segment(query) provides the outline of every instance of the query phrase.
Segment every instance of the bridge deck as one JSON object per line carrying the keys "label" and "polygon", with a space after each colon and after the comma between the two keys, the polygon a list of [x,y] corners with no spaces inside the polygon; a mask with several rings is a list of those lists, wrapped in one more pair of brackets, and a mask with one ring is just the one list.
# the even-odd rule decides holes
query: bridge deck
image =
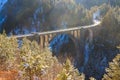
{"label": "bridge deck", "polygon": [[83,28],[87,28],[94,27],[98,25],[100,25],[101,22],[96,20],[95,19],[94,24],[85,26],[80,26],[72,28],[67,29],[63,29],[54,31],[40,32],[41,33],[36,32],[32,34],[33,33],[29,34],[21,35],[14,36],[14,37],[19,38],[28,37],[36,35],[44,35],[58,33],[67,32],[77,30],[79,30]]}

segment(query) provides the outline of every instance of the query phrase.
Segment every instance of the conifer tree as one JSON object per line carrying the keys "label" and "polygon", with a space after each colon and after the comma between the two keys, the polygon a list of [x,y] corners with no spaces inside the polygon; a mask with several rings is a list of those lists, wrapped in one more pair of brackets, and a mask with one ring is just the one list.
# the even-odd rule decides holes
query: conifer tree
{"label": "conifer tree", "polygon": [[112,60],[114,61],[109,63],[109,68],[106,69],[106,72],[108,72],[104,75],[103,80],[120,80],[120,54],[119,54]]}

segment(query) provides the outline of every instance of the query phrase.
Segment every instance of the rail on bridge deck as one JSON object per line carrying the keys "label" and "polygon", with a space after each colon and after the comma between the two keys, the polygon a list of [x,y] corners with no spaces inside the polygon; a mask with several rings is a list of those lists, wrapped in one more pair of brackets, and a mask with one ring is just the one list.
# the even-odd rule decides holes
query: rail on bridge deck
{"label": "rail on bridge deck", "polygon": [[100,21],[96,21],[95,23],[94,21],[94,24],[86,26],[80,26],[72,28],[67,29],[63,29],[54,31],[43,32],[39,33],[35,33],[23,35],[14,36],[15,38],[20,39],[25,38],[25,37],[31,40],[35,40],[39,43],[41,48],[44,48],[49,46],[49,41],[55,36],[59,34],[66,33],[66,34],[70,34],[77,38],[81,38],[80,37],[82,31],[80,30],[86,29],[100,25],[101,22]]}

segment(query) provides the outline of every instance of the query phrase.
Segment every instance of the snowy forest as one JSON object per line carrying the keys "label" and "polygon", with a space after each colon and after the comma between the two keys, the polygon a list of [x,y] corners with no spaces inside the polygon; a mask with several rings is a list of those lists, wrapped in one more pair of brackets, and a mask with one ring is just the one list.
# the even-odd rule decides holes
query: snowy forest
{"label": "snowy forest", "polygon": [[[0,80],[120,80],[120,0],[0,0]],[[48,33],[54,36],[47,42],[46,35],[43,40],[49,44],[42,49],[40,44],[42,40],[40,38],[47,33]],[[75,29],[73,32],[79,28],[81,32],[79,33],[80,37],[76,37],[73,35],[68,33],[64,33],[64,31]],[[52,33],[60,30],[62,32],[57,32],[57,36]],[[25,36],[33,35],[32,39]],[[38,32],[40,40],[36,40],[36,35],[38,38]],[[92,25],[97,25],[94,27],[87,27]],[[24,35],[25,37],[19,38]]]}

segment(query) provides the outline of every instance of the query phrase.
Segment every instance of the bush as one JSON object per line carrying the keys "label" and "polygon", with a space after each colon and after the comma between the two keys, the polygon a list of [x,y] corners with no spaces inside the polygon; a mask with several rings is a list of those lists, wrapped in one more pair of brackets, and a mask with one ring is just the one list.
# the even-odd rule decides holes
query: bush
{"label": "bush", "polygon": [[74,68],[71,64],[70,60],[68,59],[67,59],[65,64],[64,64],[61,72],[57,75],[57,79],[55,80],[84,80],[84,75],[79,73],[77,70],[77,69]]}
{"label": "bush", "polygon": [[120,80],[120,54],[119,54],[112,60],[114,61],[109,63],[109,68],[106,69],[106,72],[108,72],[104,75],[103,80]]}
{"label": "bush", "polygon": [[6,35],[1,35],[0,33],[0,71],[3,71],[15,69],[15,63],[14,65],[16,58],[15,57],[17,53],[18,47],[17,40],[16,39],[12,37],[10,38],[6,37]]}
{"label": "bush", "polygon": [[[29,80],[33,80],[34,78],[38,78],[42,80],[49,80],[47,79],[54,80],[63,80],[63,78],[66,75],[67,78],[65,79],[64,80],[67,80],[68,77],[72,76],[71,77],[72,79],[77,78],[75,79],[78,80],[80,79],[76,79],[80,77],[81,78],[82,78],[79,74],[79,72],[72,67],[71,66],[70,61],[66,61],[68,62],[64,65],[60,64],[56,58],[54,57],[52,57],[52,53],[47,50],[48,49],[40,50],[40,49],[38,44],[34,41],[32,41],[32,42],[26,39],[23,39],[23,41],[22,45],[20,49],[20,53],[19,58],[20,63],[19,65],[21,74],[20,79],[24,80],[28,79]],[[61,71],[62,69],[62,73]],[[64,72],[65,69],[65,73]]]}
{"label": "bush", "polygon": [[41,52],[38,44],[34,41],[32,41],[32,42],[26,39],[23,39],[23,43],[21,48],[20,49],[20,66],[19,66],[21,71],[22,71],[24,75],[23,74],[23,78],[28,78],[26,79],[32,80],[34,76],[36,76],[40,77],[46,73],[48,68],[48,67],[52,66],[54,62],[52,61],[55,61],[55,58],[52,57],[50,52],[49,54],[48,51],[44,50],[44,52]]}

